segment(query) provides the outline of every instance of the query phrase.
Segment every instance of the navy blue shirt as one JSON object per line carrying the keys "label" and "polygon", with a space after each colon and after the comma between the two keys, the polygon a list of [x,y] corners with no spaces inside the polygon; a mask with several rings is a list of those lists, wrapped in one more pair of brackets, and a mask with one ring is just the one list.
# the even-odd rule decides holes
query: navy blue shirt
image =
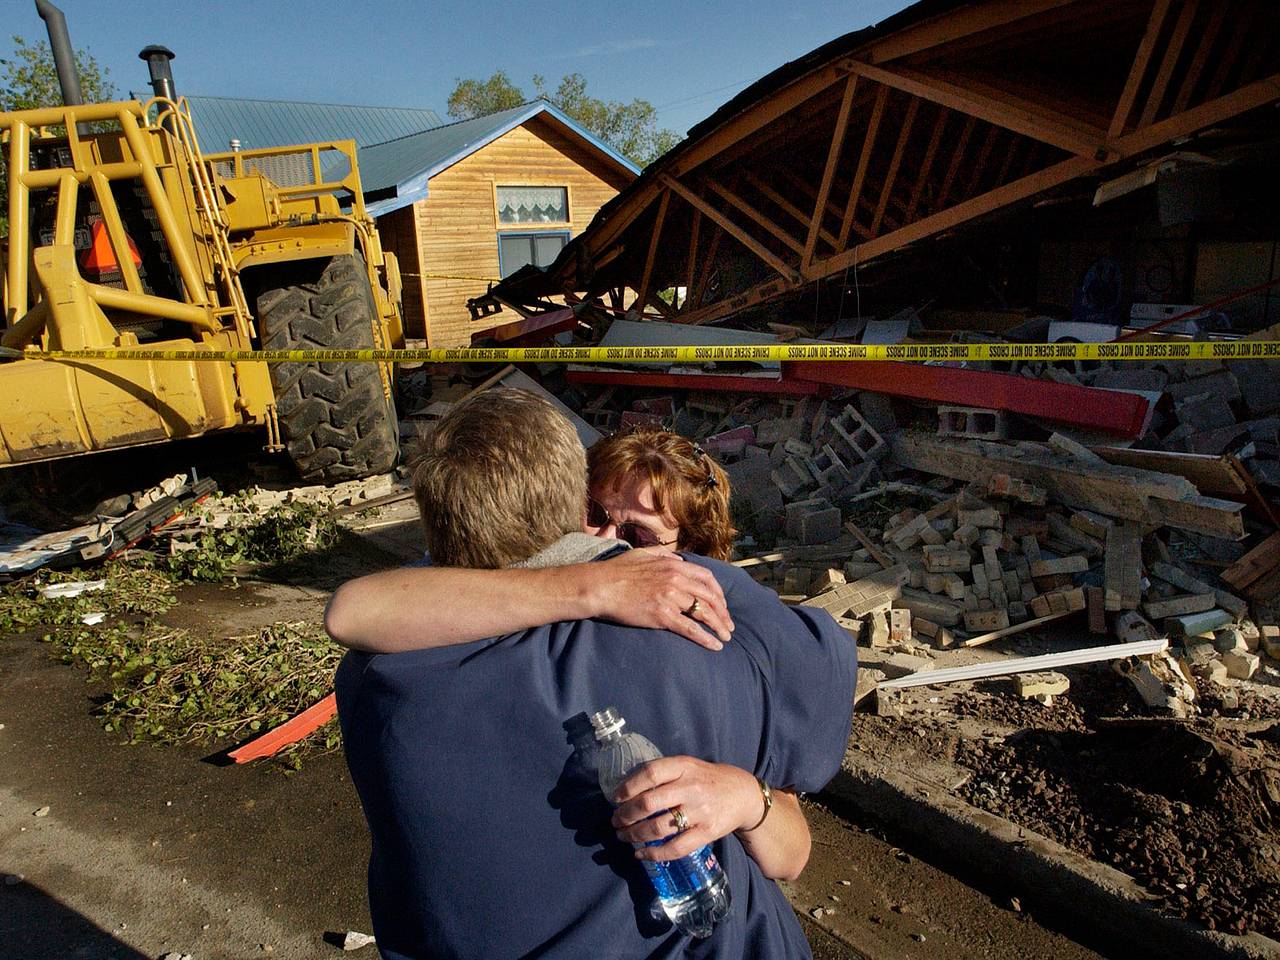
{"label": "navy blue shirt", "polygon": [[722,651],[711,652],[673,634],[597,621],[563,622],[485,641],[393,655],[347,654],[337,673],[336,690],[346,755],[371,830],[369,893],[374,932],[383,957],[393,960],[428,958],[782,958],[811,956],[797,919],[777,884],[765,878],[733,834],[713,846],[731,884],[732,911],[707,940],[692,940],[652,913],[654,891],[629,845],[618,840],[610,823],[612,809],[596,785],[593,741],[585,715],[615,705],[632,729],[653,741],[665,755],[689,755],[748,769],[772,785],[806,792],[821,789],[837,771],[847,745],[856,674],[855,642],[824,611],[784,606],[774,594],[731,565],[689,556],[712,571],[723,588],[737,632]]}

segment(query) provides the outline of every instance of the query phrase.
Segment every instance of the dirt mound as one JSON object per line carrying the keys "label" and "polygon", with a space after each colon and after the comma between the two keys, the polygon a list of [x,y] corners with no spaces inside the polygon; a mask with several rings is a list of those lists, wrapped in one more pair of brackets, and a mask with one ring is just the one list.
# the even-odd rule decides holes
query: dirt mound
{"label": "dirt mound", "polygon": [[1250,730],[1224,730],[1210,721],[1119,720],[1098,722],[1096,729],[1024,730],[1001,743],[965,742],[956,759],[975,772],[961,792],[970,803],[1025,825],[1092,858],[1110,864],[1138,879],[1163,901],[1166,909],[1212,928],[1239,934],[1251,930],[1271,936],[1280,935],[1280,833],[1276,830],[1280,804],[1280,722]]}

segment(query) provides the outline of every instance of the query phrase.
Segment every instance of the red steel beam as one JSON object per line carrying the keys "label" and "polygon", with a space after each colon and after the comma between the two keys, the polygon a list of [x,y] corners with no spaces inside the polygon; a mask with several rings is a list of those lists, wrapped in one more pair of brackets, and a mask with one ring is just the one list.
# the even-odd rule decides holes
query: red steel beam
{"label": "red steel beam", "polygon": [[713,374],[691,374],[685,375],[646,370],[628,371],[592,367],[567,369],[566,382],[652,388],[766,394],[778,394],[801,397],[828,393],[828,389],[820,384],[796,380],[779,379]]}
{"label": "red steel beam", "polygon": [[1008,411],[1056,423],[1127,438],[1140,437],[1148,418],[1149,400],[1136,394],[1025,378],[1009,374],[949,367],[888,362],[783,362],[783,381],[859,389],[939,403]]}

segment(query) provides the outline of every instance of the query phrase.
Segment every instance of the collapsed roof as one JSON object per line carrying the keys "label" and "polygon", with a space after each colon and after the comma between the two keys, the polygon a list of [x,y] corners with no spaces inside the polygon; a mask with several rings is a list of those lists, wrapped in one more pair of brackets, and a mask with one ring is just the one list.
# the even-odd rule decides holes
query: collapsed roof
{"label": "collapsed roof", "polygon": [[[922,0],[879,25],[843,36],[759,80],[689,132],[688,139],[650,166],[634,184],[609,203],[548,269],[526,268],[494,287],[493,298],[520,307],[537,307],[548,296],[611,297],[616,308],[629,288],[647,314],[688,323],[713,322],[1020,204],[1032,203],[1087,178],[1114,178],[1167,155],[1193,136],[1249,140],[1271,135],[1280,94],[1280,20],[1266,0],[979,0]],[[672,303],[657,294],[675,289]]]}

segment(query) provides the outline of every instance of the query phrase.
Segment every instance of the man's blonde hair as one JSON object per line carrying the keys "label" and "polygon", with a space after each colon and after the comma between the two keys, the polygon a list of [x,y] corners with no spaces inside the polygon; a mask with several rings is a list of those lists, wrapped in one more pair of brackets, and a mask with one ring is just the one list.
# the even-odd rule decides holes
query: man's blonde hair
{"label": "man's blonde hair", "polygon": [[413,466],[412,484],[434,564],[478,568],[501,568],[529,558],[568,533],[582,530],[586,504],[586,455],[572,424],[549,402],[527,391],[496,387],[463,402],[441,418],[422,444]]}

